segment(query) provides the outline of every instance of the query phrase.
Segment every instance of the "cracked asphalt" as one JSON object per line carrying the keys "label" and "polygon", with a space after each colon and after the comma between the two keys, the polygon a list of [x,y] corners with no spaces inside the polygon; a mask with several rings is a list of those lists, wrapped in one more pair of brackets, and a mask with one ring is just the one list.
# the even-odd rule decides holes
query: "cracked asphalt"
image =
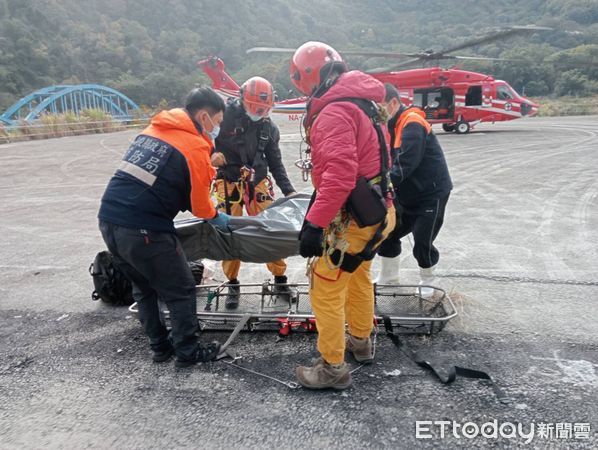
{"label": "cracked asphalt", "polygon": [[[41,448],[264,448],[300,446],[315,448],[469,448],[473,447],[590,448],[598,447],[598,164],[598,117],[594,117],[532,118],[503,124],[481,125],[468,135],[438,133],[455,185],[437,245],[441,252],[438,285],[449,292],[461,314],[436,336],[405,336],[407,344],[447,363],[487,370],[512,400],[501,404],[486,381],[460,379],[447,387],[400,353],[383,333],[377,337],[376,363],[354,373],[354,388],[344,392],[295,390],[220,362],[200,365],[189,370],[176,370],[172,363],[152,364],[146,342],[135,317],[127,309],[110,307],[91,301],[92,282],[87,270],[96,252],[104,249],[95,218],[104,187],[136,131],[25,142],[0,145],[0,449]],[[294,367],[315,357],[315,335],[297,333],[281,341],[272,332],[242,332],[233,345],[243,366],[292,382]],[[496,420],[499,426],[511,422],[535,433],[529,444],[519,434],[469,437],[436,424],[415,426],[417,421],[450,421],[450,427],[471,422],[479,426]],[[299,133],[296,126],[283,126],[281,144],[287,168],[299,191],[310,191],[291,162],[298,158]],[[400,261],[404,283],[416,283],[417,270],[408,241]],[[241,281],[265,280],[269,274],[263,265],[247,264],[242,267]],[[304,281],[304,260],[296,256],[288,260],[291,281]],[[226,333],[208,332],[201,340],[226,339]],[[214,263],[214,280],[223,279],[218,264]]]}

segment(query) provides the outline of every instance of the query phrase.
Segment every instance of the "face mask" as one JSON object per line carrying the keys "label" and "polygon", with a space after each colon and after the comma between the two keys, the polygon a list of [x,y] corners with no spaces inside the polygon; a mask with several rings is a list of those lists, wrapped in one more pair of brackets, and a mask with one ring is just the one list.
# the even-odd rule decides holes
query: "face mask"
{"label": "face mask", "polygon": [[387,112],[389,118],[393,118],[397,113],[399,109],[398,106],[396,109],[391,105],[396,104],[394,105],[398,104],[399,106],[401,105],[397,103],[399,102],[393,102],[391,99],[391,102],[387,103],[385,108]]}
{"label": "face mask", "polygon": [[212,127],[212,131],[208,132],[208,134],[213,142],[215,140],[219,134],[220,130],[220,126],[214,124],[214,123],[209,115],[207,116],[213,128]]}
{"label": "face mask", "polygon": [[220,130],[220,127],[218,126],[214,126],[212,132],[211,130],[208,134],[212,140],[212,141],[216,141],[215,140],[219,134]]}
{"label": "face mask", "polygon": [[264,117],[256,115],[255,115],[248,113],[247,114],[251,121],[256,122],[262,119]]}

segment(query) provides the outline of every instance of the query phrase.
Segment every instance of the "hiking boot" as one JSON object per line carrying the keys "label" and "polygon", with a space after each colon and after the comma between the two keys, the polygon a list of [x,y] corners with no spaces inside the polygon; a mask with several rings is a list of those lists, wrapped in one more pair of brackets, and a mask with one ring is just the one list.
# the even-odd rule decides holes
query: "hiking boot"
{"label": "hiking boot", "polygon": [[238,308],[240,296],[240,290],[239,281],[236,279],[231,280],[227,283],[228,289],[228,293],[225,299],[225,309],[234,309]]}
{"label": "hiking boot", "polygon": [[168,344],[168,345],[161,349],[156,350],[152,350],[152,360],[157,363],[161,363],[166,361],[170,359],[174,354],[174,349],[171,344]]}
{"label": "hiking boot", "polygon": [[283,276],[275,276],[274,284],[272,288],[272,292],[275,297],[275,302],[285,302],[289,304],[296,299],[291,295],[293,294],[290,288],[287,284],[288,280],[286,276],[282,275]]}
{"label": "hiking boot", "polygon": [[370,364],[373,362],[374,358],[371,339],[369,337],[361,339],[348,334],[346,340],[346,350],[351,353],[356,361],[360,363],[366,364]]}
{"label": "hiking boot", "polygon": [[191,359],[180,359],[177,357],[175,361],[175,367],[180,368],[186,368],[194,365],[200,362],[206,362],[215,360],[218,355],[220,351],[220,342],[215,341],[205,346],[205,347],[199,344],[196,350]]}
{"label": "hiking boot", "polygon": [[351,374],[346,363],[344,362],[338,366],[331,366],[320,357],[312,367],[300,366],[296,368],[296,376],[300,384],[304,387],[310,389],[325,389],[330,388],[340,390],[345,389],[351,386],[352,382]]}

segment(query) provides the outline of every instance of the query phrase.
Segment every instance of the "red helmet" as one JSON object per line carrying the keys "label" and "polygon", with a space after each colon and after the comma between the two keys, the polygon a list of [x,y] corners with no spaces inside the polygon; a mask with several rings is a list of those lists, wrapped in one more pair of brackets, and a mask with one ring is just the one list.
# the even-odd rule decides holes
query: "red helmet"
{"label": "red helmet", "polygon": [[268,115],[273,106],[274,102],[273,88],[270,82],[263,78],[258,76],[249,79],[240,87],[240,94],[243,106],[247,113],[254,116],[264,117]]}
{"label": "red helmet", "polygon": [[316,88],[334,71],[344,72],[347,68],[341,56],[335,49],[324,43],[315,41],[311,41],[303,44],[296,50],[292,58],[290,68],[290,73],[291,81],[300,92],[306,95],[312,95]]}

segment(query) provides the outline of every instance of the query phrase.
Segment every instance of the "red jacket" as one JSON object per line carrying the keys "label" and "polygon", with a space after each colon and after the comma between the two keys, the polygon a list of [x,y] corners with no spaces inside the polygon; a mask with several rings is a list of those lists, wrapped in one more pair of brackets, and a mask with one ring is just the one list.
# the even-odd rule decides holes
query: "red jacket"
{"label": "red jacket", "polygon": [[307,221],[323,228],[327,227],[340,209],[344,205],[358,178],[362,176],[372,178],[380,172],[380,148],[375,129],[367,116],[357,105],[347,102],[332,102],[341,98],[364,98],[380,103],[384,101],[385,89],[383,84],[369,75],[358,71],[351,71],[341,75],[335,84],[322,96],[311,100],[308,111],[313,123],[309,131],[313,166],[312,177],[317,193],[316,200],[307,215]]}

